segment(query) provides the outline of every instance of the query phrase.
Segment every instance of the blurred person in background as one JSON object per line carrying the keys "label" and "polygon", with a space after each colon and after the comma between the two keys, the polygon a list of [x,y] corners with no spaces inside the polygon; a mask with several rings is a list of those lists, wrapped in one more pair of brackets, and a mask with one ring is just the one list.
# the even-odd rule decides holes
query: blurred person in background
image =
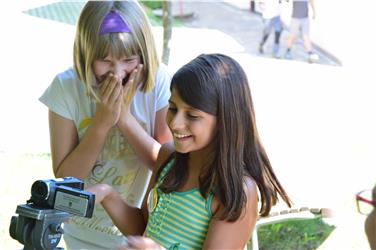
{"label": "blurred person in background", "polygon": [[356,196],[356,197],[358,212],[362,214],[367,215],[367,217],[365,221],[365,232],[367,236],[369,244],[371,249],[376,249],[376,194],[376,184],[373,189],[374,190],[366,190],[359,192]]}
{"label": "blurred person in background", "polygon": [[292,17],[290,25],[290,32],[289,36],[287,40],[287,50],[285,54],[285,59],[292,59],[291,49],[295,39],[299,34],[301,32],[304,42],[304,46],[306,51],[308,55],[308,62],[314,62],[318,61],[319,57],[312,50],[312,46],[309,33],[310,24],[309,15],[309,3],[312,10],[312,19],[315,19],[316,14],[315,11],[314,0],[293,0],[292,13]]}
{"label": "blurred person in background", "polygon": [[272,50],[272,56],[276,58],[280,58],[278,54],[280,45],[280,37],[283,30],[283,27],[280,15],[280,5],[282,0],[259,0],[258,4],[262,12],[263,24],[263,30],[262,39],[259,45],[259,53],[262,54],[264,53],[264,46],[268,38],[272,31],[274,31],[274,42]]}

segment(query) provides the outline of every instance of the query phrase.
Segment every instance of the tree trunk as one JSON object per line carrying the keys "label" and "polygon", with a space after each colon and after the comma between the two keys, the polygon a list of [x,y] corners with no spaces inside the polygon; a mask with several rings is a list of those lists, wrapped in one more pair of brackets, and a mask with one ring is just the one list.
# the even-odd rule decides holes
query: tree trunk
{"label": "tree trunk", "polygon": [[172,14],[171,1],[167,0],[162,2],[163,10],[163,43],[162,62],[167,65],[168,65],[170,52],[170,43],[172,31]]}

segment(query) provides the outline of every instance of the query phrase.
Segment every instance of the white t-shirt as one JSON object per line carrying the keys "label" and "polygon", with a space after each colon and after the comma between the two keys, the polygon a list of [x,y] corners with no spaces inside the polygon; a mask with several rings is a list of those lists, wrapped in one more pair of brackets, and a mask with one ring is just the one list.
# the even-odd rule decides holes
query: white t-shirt
{"label": "white t-shirt", "polygon": [[[86,187],[99,183],[106,183],[112,186],[131,204],[140,208],[151,174],[151,172],[138,159],[132,148],[115,125],[108,133],[103,150],[99,156],[91,172],[89,177],[84,180]],[[85,86],[78,78],[74,70],[71,68],[59,74],[58,74],[39,100],[47,106],[50,110],[63,117],[73,121],[77,129],[80,140],[90,125],[95,113],[95,101],[88,97]],[[96,205],[92,219],[77,217],[73,217],[70,222],[64,225],[65,233],[84,241],[88,241],[94,244],[108,248],[114,248],[118,245],[123,242],[124,238],[120,232],[113,224],[101,205]],[[171,77],[167,70],[166,66],[161,65],[157,72],[155,80],[155,87],[148,93],[137,92],[131,104],[131,112],[149,135],[154,136],[154,125],[156,112],[167,106],[170,95],[170,87]]]}
{"label": "white t-shirt", "polygon": [[280,15],[280,5],[279,0],[260,0],[260,4],[263,4],[262,13],[263,18],[266,19],[270,19],[272,18]]}

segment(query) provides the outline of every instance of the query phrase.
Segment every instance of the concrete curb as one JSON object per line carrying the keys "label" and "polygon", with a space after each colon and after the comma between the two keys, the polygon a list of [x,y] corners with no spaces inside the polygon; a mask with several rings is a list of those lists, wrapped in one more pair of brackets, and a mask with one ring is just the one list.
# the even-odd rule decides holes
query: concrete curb
{"label": "concrete curb", "polygon": [[313,48],[318,51],[322,54],[325,54],[326,56],[327,57],[334,62],[339,66],[342,66],[342,61],[340,59],[330,52],[313,41],[311,41],[312,45]]}
{"label": "concrete curb", "polygon": [[[325,56],[331,60],[338,66],[342,66],[342,61],[332,53],[328,50],[323,47],[316,42],[312,40],[311,39],[311,44],[314,50],[316,50],[321,53],[319,54],[324,54]],[[287,24],[282,20],[283,25],[283,29],[289,32],[289,24]],[[300,41],[299,42],[303,43],[301,36],[299,37],[298,37],[295,39]],[[260,13],[255,13],[258,14]]]}

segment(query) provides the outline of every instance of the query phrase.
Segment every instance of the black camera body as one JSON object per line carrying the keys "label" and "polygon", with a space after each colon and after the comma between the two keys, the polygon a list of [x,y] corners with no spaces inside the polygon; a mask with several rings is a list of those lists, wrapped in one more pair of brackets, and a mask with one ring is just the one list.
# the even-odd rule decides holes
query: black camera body
{"label": "black camera body", "polygon": [[56,209],[62,211],[68,212],[68,213],[84,217],[91,218],[93,213],[94,208],[95,196],[88,192],[84,191],[84,183],[79,179],[72,177],[67,177],[63,178],[43,180],[39,180],[33,183],[31,190],[31,197],[28,203],[32,203],[33,205],[38,207]]}
{"label": "black camera body", "polygon": [[82,181],[73,177],[66,177],[64,178],[43,180],[39,180],[33,183],[31,190],[31,197],[26,204],[18,205],[16,210],[17,216],[12,216],[9,231],[12,238],[24,245],[24,250],[45,250],[58,249],[57,246],[64,232],[60,224],[69,219],[73,215],[77,215],[83,217],[91,218],[93,213],[95,200],[95,195],[91,193],[84,191],[84,185]]}

